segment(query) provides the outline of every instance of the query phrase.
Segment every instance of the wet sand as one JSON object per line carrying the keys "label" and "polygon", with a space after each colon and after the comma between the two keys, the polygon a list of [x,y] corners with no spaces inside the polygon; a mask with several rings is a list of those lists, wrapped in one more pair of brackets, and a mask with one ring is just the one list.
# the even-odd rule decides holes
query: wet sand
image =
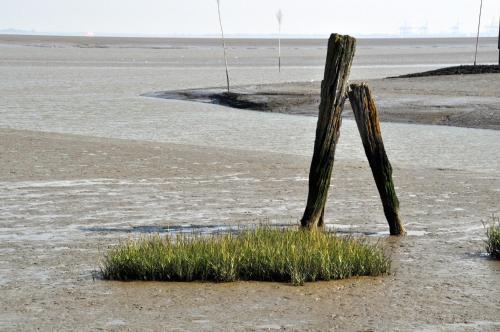
{"label": "wet sand", "polygon": [[[316,119],[308,116],[245,111],[214,105],[143,97],[148,92],[221,86],[225,77],[218,47],[191,41],[126,40],[48,39],[0,37],[0,128],[0,330],[287,330],[497,331],[500,327],[500,263],[485,257],[483,220],[500,211],[500,135],[498,130],[383,122],[382,130],[409,235],[400,239],[390,238],[378,196],[353,120],[344,120],[326,215],[328,224],[345,234],[374,234],[368,240],[381,242],[394,259],[390,276],[308,284],[301,288],[279,283],[242,282],[227,284],[197,283],[120,283],[94,279],[100,258],[111,245],[171,226],[216,226],[260,223],[297,223],[304,209]],[[498,90],[488,88],[496,77],[479,75],[473,80],[463,77],[447,81],[421,79],[386,81],[380,78],[436,67],[445,60],[455,64],[469,58],[469,40],[369,41],[360,48],[352,79],[368,80],[384,94],[376,97],[381,108],[388,101],[422,110],[420,104],[426,101],[433,107],[453,103],[461,108],[498,110]],[[275,51],[269,43],[239,41],[230,50],[234,86],[257,86],[320,80],[325,49],[320,42],[290,42],[284,49],[286,56],[282,73],[273,72]],[[480,59],[496,59],[496,50],[480,48]],[[96,43],[104,47],[81,47],[81,43]]]}
{"label": "wet sand", "polygon": [[[108,246],[116,244],[120,239],[144,235],[133,226],[161,226],[184,224],[203,224],[203,220],[219,220],[222,225],[268,221],[293,223],[297,221],[306,198],[308,158],[292,155],[244,151],[136,141],[93,138],[81,136],[2,129],[0,133],[2,218],[0,253],[3,261],[1,290],[3,297],[0,320],[2,330],[55,329],[248,330],[285,329],[296,330],[480,330],[493,331],[499,329],[498,311],[500,307],[498,280],[500,264],[482,255],[485,233],[480,220],[497,211],[500,186],[499,175],[453,170],[395,168],[395,179],[410,235],[401,239],[379,236],[373,239],[382,242],[394,260],[391,276],[318,283],[298,287],[277,283],[240,282],[231,284],[133,283],[108,282],[92,278],[99,259]],[[329,221],[345,232],[388,232],[369,169],[365,163],[340,161],[336,163],[332,190],[327,211]]]}

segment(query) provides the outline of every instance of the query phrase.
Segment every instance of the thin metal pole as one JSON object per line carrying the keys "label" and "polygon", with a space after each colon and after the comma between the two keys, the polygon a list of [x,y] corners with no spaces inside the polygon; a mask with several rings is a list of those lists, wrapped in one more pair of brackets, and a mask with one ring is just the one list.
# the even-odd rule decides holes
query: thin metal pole
{"label": "thin metal pole", "polygon": [[477,62],[478,42],[479,43],[480,26],[481,22],[482,10],[483,0],[481,0],[480,5],[479,17],[478,24],[477,36],[476,41],[476,45],[474,61],[474,66],[476,66]]}
{"label": "thin metal pole", "polygon": [[279,72],[281,72],[281,31],[282,19],[283,15],[281,9],[279,9],[279,10],[276,14],[276,19],[277,17],[279,27],[278,36],[278,64]]}
{"label": "thin metal pole", "polygon": [[280,32],[278,49],[279,51],[279,72],[281,72],[281,26],[280,28]]}
{"label": "thin metal pole", "polygon": [[228,70],[228,66],[226,50],[226,46],[225,41],[223,28],[221,18],[220,6],[220,2],[221,1],[217,0],[218,12],[219,20],[221,31],[223,48],[224,52],[225,67],[226,73],[227,87],[227,91],[229,94],[230,90],[230,87]]}
{"label": "thin metal pole", "polygon": [[498,43],[499,59],[498,64],[500,67],[500,16],[499,18],[499,28],[498,39]]}
{"label": "thin metal pole", "polygon": [[279,34],[279,43],[278,47],[279,55],[279,72],[281,72],[281,27],[280,25]]}

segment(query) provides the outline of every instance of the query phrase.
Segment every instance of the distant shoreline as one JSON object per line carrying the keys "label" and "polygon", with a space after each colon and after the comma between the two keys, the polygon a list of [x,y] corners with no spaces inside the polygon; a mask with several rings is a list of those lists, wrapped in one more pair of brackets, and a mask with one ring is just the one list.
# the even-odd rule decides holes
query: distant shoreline
{"label": "distant shoreline", "polygon": [[[214,42],[220,43],[220,38],[216,36],[158,36],[140,35],[136,36],[118,35],[104,35],[86,36],[82,34],[32,34],[27,34],[7,33],[0,31],[0,41],[15,41],[19,39],[35,41],[45,41],[49,40],[58,41],[66,41],[69,39],[79,39],[99,41],[108,40],[132,41],[145,40],[155,41],[164,40],[215,41]],[[438,41],[442,42],[451,41],[455,42],[460,41],[474,41],[475,37],[469,37],[459,36],[455,37],[447,36],[407,36],[403,37],[397,36],[363,36],[355,38],[361,43],[382,41],[387,42],[393,41],[399,43],[405,40],[411,41],[417,43],[421,42]],[[301,42],[310,43],[319,42],[324,43],[328,40],[328,36],[282,36],[281,39],[286,45],[287,42]],[[243,36],[226,36],[227,42],[236,41],[273,41],[279,37],[274,35],[252,36],[241,35]],[[498,37],[480,37],[480,41],[489,42],[496,41]]]}

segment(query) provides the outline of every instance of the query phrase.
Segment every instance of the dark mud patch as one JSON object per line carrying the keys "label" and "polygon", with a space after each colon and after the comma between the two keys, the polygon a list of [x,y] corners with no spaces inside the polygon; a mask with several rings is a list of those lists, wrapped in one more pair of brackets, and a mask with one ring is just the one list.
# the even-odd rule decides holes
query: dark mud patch
{"label": "dark mud patch", "polygon": [[[311,83],[301,83],[297,84],[289,84],[249,86],[242,86],[235,88],[232,92],[227,92],[219,88],[194,89],[171,91],[162,91],[145,94],[142,96],[160,98],[173,100],[190,101],[221,105],[238,109],[257,111],[272,113],[281,113],[299,115],[317,116],[320,97],[319,92]],[[308,89],[304,91],[303,84],[308,85]]]}
{"label": "dark mud patch", "polygon": [[208,97],[215,103],[222,105],[240,109],[266,110],[270,110],[270,104],[266,101],[253,101],[248,98],[248,96],[241,94],[229,92],[225,92],[220,94],[213,94]]}
{"label": "dark mud patch", "polygon": [[[495,73],[481,75],[457,75],[452,79],[448,76],[423,77],[392,79],[380,79],[367,81],[374,93],[382,122],[391,122],[451,126],[500,130],[500,81]],[[224,88],[211,88],[162,91],[143,94],[143,96],[173,100],[197,102],[221,105],[237,109],[305,116],[317,116],[320,100],[320,81],[312,82],[296,82],[272,84],[239,86],[233,88],[229,94]],[[344,118],[353,118],[349,103],[345,103]]]}
{"label": "dark mud patch", "polygon": [[397,78],[404,78],[427,77],[447,75],[459,75],[482,74],[495,74],[500,73],[500,65],[462,65],[460,66],[455,66],[443,68],[438,69],[424,72],[408,74],[393,77],[389,77],[390,79]]}

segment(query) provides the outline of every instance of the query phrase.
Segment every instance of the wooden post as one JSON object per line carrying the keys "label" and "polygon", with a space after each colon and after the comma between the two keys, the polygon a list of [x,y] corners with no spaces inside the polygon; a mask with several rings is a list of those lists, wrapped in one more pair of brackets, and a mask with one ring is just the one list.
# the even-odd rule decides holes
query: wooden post
{"label": "wooden post", "polygon": [[321,86],[321,97],[314,149],[309,176],[309,189],[307,203],[301,222],[302,227],[313,229],[323,226],[324,211],[333,168],[335,151],[338,140],[341,123],[341,116],[346,98],[347,82],[355,51],[356,40],[352,37],[336,34],[332,34],[329,39],[324,76]]}
{"label": "wooden post", "polygon": [[381,131],[379,119],[375,103],[368,86],[364,83],[362,84],[351,84],[350,89],[348,93],[350,102],[354,113],[357,125],[363,144],[382,202],[386,218],[389,224],[391,235],[403,235],[406,233],[401,219],[399,215],[399,202],[394,187],[392,176],[392,168],[385,151]]}

